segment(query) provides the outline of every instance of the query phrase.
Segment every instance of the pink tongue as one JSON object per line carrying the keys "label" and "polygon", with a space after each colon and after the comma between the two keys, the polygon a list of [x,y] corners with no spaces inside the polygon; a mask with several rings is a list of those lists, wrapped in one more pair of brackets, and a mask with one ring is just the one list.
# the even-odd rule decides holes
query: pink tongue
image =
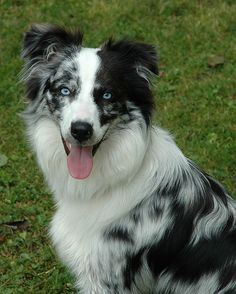
{"label": "pink tongue", "polygon": [[92,147],[71,146],[71,149],[67,159],[68,168],[71,176],[77,179],[82,179],[86,178],[90,175],[93,165],[92,151]]}

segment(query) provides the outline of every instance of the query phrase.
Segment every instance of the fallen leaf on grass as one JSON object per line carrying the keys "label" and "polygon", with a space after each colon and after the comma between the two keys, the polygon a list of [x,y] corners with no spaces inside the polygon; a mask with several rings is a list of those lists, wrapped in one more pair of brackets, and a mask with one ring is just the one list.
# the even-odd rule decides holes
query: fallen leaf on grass
{"label": "fallen leaf on grass", "polygon": [[209,57],[208,60],[208,66],[211,67],[215,68],[216,67],[220,65],[223,65],[224,63],[224,57],[219,55],[214,55],[216,56]]}
{"label": "fallen leaf on grass", "polygon": [[0,154],[0,167],[1,167],[7,164],[8,159],[7,156],[3,155],[5,154]]}
{"label": "fallen leaf on grass", "polygon": [[28,221],[24,219],[25,220],[16,221],[8,222],[4,223],[4,225],[14,230],[25,230],[29,227],[29,223]]}
{"label": "fallen leaf on grass", "polygon": [[164,71],[160,71],[159,73],[159,77],[162,78],[166,76],[166,73]]}

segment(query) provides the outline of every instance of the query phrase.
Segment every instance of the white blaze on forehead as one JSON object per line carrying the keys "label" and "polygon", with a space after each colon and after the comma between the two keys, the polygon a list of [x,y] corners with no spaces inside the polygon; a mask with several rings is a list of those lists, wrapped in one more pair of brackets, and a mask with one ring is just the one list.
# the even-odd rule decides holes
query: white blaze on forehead
{"label": "white blaze on forehead", "polygon": [[96,79],[97,73],[101,65],[101,60],[97,53],[100,49],[86,48],[82,48],[73,59],[73,61],[77,66],[77,71],[76,75],[79,81],[79,90],[76,96],[72,102],[68,102],[63,109],[62,112],[61,130],[65,138],[70,137],[70,133],[71,123],[80,120],[92,124],[94,132],[94,137],[100,137],[102,131],[100,127],[99,112],[97,105],[94,101],[93,92],[96,85]]}
{"label": "white blaze on forehead", "polygon": [[81,99],[86,98],[87,95],[91,95],[94,87],[96,76],[97,73],[101,62],[99,57],[97,53],[99,49],[86,48],[82,48],[80,52],[78,54],[76,58],[76,61],[78,65],[79,71],[79,75],[81,86],[80,97]]}
{"label": "white blaze on forehead", "polygon": [[96,52],[100,49],[86,48],[82,48],[76,57],[76,61],[78,65],[80,84],[80,92],[78,97],[76,100],[77,104],[75,117],[73,117],[73,120],[84,120],[92,122],[95,118],[97,110],[97,107],[93,99],[93,90],[95,85],[96,75],[100,66],[100,59]]}
{"label": "white blaze on forehead", "polygon": [[93,98],[93,92],[95,84],[96,76],[100,66],[101,62],[99,56],[96,54],[99,49],[87,48],[82,48],[74,59],[74,61],[78,66],[78,76],[80,85],[80,89],[78,94],[74,101],[68,105],[67,111],[70,113],[69,116],[70,121],[82,120],[83,121],[89,122],[94,124],[98,116],[98,110]]}

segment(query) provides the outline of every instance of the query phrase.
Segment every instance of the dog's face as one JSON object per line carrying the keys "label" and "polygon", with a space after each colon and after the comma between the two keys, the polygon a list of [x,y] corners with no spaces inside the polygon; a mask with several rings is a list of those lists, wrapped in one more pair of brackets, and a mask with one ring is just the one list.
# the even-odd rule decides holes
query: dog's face
{"label": "dog's face", "polygon": [[153,99],[149,84],[149,74],[157,74],[156,56],[155,49],[151,46],[146,44],[127,41],[114,42],[110,40],[97,49],[81,47],[82,37],[81,32],[71,33],[61,28],[49,25],[35,25],[25,34],[23,48],[23,56],[27,61],[25,69],[25,75],[28,97],[34,106],[34,112],[38,115],[46,115],[50,117],[57,123],[68,158],[68,165],[71,175],[76,178],[85,178],[90,174],[92,167],[92,158],[102,141],[113,131],[117,128],[123,127],[134,119],[138,119],[148,125],[153,107]]}

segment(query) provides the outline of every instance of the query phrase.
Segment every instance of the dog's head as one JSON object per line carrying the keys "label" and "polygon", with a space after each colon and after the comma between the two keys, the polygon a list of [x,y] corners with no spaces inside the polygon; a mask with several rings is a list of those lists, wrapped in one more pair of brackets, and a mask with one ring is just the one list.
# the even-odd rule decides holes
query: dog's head
{"label": "dog's head", "polygon": [[92,167],[92,157],[103,140],[116,129],[125,127],[134,119],[138,120],[141,125],[149,126],[151,114],[153,107],[153,99],[151,91],[149,78],[151,74],[157,74],[156,52],[153,46],[141,43],[124,40],[116,42],[110,39],[100,47],[95,49],[82,47],[82,33],[78,31],[74,32],[67,31],[60,27],[49,25],[33,25],[24,37],[22,54],[26,62],[24,73],[24,78],[27,90],[27,95],[31,105],[31,111],[38,116],[49,116],[57,123],[68,158],[68,164],[71,175],[76,178],[85,178],[90,174]]}

